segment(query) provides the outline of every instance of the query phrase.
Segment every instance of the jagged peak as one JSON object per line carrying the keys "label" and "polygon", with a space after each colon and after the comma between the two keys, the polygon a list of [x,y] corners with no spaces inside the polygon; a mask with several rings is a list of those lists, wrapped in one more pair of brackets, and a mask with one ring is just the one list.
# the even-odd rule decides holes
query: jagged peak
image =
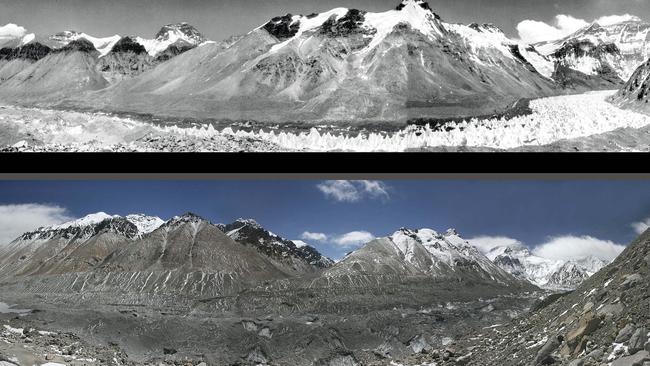
{"label": "jagged peak", "polygon": [[445,232],[445,236],[460,236],[460,235],[456,229],[454,228],[450,228]]}
{"label": "jagged peak", "polygon": [[246,226],[250,226],[259,229],[263,229],[263,228],[255,219],[249,218],[238,218],[238,219],[234,221],[234,223],[238,223]]}
{"label": "jagged peak", "polygon": [[428,3],[428,2],[421,0],[402,0],[398,6],[397,5],[396,10],[400,10],[400,11],[409,6],[417,6],[425,10],[433,11],[432,10]]}
{"label": "jagged peak", "polygon": [[94,225],[106,220],[113,219],[122,218],[118,215],[110,215],[100,210],[100,212],[89,214],[81,218],[70,221],[57,225],[55,225],[39,228],[39,231],[48,231],[53,230],[66,229],[70,227],[81,227]]}
{"label": "jagged peak", "polygon": [[88,53],[97,52],[97,50],[92,42],[84,38],[80,38],[72,41],[63,47],[61,51],[67,52],[74,51],[84,52]]}
{"label": "jagged peak", "polygon": [[71,38],[69,37],[80,36],[82,33],[75,30],[68,30],[60,32],[54,34],[50,36],[50,39]]}
{"label": "jagged peak", "polygon": [[210,221],[192,212],[187,212],[179,216],[175,216],[166,222],[162,226],[168,227],[186,223],[193,223],[208,222]]}
{"label": "jagged peak", "polygon": [[132,52],[137,54],[148,53],[145,47],[137,41],[137,38],[132,36],[125,36],[115,43],[112,48],[110,52],[113,53]]}
{"label": "jagged peak", "polygon": [[183,36],[187,37],[191,40],[198,44],[207,41],[203,35],[197,28],[190,24],[186,22],[180,22],[164,25],[157,34],[153,37],[159,41],[170,41],[173,37],[175,41],[179,36]]}
{"label": "jagged peak", "polygon": [[86,239],[103,232],[111,231],[125,236],[130,239],[140,236],[145,233],[141,231],[140,226],[124,217],[117,215],[110,215],[103,212],[92,213],[81,218],[66,222],[61,224],[42,227],[30,232],[26,232],[16,239],[21,241],[36,240],[45,240],[57,237],[68,239],[76,237]]}
{"label": "jagged peak", "polygon": [[500,33],[504,33],[500,28],[492,23],[485,23],[481,24],[477,23],[472,23],[467,26],[479,32],[489,31],[492,32]]}

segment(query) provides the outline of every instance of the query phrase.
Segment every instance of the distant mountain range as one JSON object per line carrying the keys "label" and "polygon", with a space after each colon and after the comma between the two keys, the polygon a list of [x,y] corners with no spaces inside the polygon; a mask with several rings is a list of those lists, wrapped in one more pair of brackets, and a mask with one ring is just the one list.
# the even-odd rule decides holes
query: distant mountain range
{"label": "distant mountain range", "polygon": [[587,278],[595,273],[607,264],[607,262],[593,256],[589,256],[578,260],[553,260],[537,256],[531,253],[529,249],[522,245],[512,245],[508,246],[500,246],[492,249],[485,255],[496,265],[518,278],[524,279],[534,284],[539,287],[555,290],[571,290],[577,287]]}
{"label": "distant mountain range", "polygon": [[[64,291],[81,291],[92,284],[91,278],[104,286],[109,283],[123,290],[141,292],[165,290],[202,296],[278,280],[294,279],[299,282],[306,278],[315,283],[357,284],[365,282],[401,282],[410,279],[430,279],[520,287],[529,284],[555,290],[573,289],[607,263],[595,258],[588,258],[578,261],[554,261],[534,256],[525,247],[498,247],[484,255],[452,229],[443,234],[430,229],[400,229],[388,237],[375,239],[349,254],[336,263],[305,243],[285,239],[271,232],[252,219],[239,219],[230,224],[216,224],[190,213],[164,221],[159,218],[140,214],[121,217],[100,212],[64,224],[45,227],[24,234],[10,243],[0,246],[0,278],[33,278],[37,276],[65,276],[57,284]],[[86,278],[79,289],[79,275]]]}
{"label": "distant mountain range", "polygon": [[164,116],[270,121],[403,121],[417,118],[462,116],[492,113],[510,106],[515,100],[599,89],[618,89],[648,56],[647,34],[650,26],[636,17],[617,24],[602,26],[595,23],[561,40],[533,45],[518,44],[493,25],[475,23],[467,25],[447,23],[423,0],[403,0],[395,9],[380,13],[343,8],[306,16],[289,14],[276,17],[245,35],[218,42],[210,41],[188,23],[166,25],[151,39],[134,36],[95,37],[81,32],[68,31],[45,37],[31,34],[2,42],[0,53],[0,95],[4,100],[42,106],[143,113]]}

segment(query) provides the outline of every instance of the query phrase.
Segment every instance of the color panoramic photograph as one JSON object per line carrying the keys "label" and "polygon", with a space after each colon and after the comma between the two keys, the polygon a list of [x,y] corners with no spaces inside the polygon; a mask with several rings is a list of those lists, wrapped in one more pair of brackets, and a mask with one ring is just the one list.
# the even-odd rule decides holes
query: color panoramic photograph
{"label": "color panoramic photograph", "polygon": [[647,152],[650,148],[650,3],[646,0],[373,0],[266,0],[111,0],[0,0],[0,152],[557,152]]}
{"label": "color panoramic photograph", "polygon": [[0,181],[0,366],[128,365],[183,366],[233,365],[362,366],[549,365],[580,366],[647,366],[650,362],[650,186],[647,180],[495,180],[466,179],[372,180],[56,180]]}

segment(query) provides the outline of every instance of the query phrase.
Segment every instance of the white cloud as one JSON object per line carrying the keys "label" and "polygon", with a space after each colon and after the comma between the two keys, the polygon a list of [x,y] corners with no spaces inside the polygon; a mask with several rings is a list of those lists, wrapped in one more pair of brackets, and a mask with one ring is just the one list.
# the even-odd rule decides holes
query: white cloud
{"label": "white cloud", "polygon": [[569,35],[572,33],[589,24],[585,20],[572,17],[572,16],[560,14],[556,16],[553,25],[541,21],[531,20],[524,20],[517,25],[517,30],[519,34],[519,38],[526,43],[535,43],[539,42],[559,39]]}
{"label": "white cloud", "polygon": [[638,21],[641,19],[637,17],[629,14],[625,14],[623,15],[616,15],[604,16],[595,20],[595,22],[596,22],[602,26],[606,26],[615,24],[627,21]]}
{"label": "white cloud", "polygon": [[[558,14],[554,19],[552,24],[541,21],[527,19],[521,22],[516,26],[520,40],[526,43],[534,43],[555,40],[565,37],[590,24],[590,23],[583,19],[576,18],[570,15]],[[638,17],[628,14],[622,15],[614,15],[604,16],[593,20],[602,26],[606,26],[632,20],[641,20]]]}
{"label": "white cloud", "polygon": [[51,205],[33,204],[18,204],[16,205],[0,205],[0,245],[9,243],[25,232],[32,231],[40,227],[64,223],[73,219],[69,214],[65,208]]}
{"label": "white cloud", "polygon": [[643,233],[650,228],[650,217],[640,222],[636,222],[632,224],[631,225],[635,231],[639,235]]}
{"label": "white cloud", "polygon": [[336,244],[343,247],[349,247],[358,246],[366,243],[374,239],[376,237],[369,232],[365,231],[353,231],[348,233],[347,233],[335,238],[332,242]]}
{"label": "white cloud", "polygon": [[483,253],[487,253],[492,249],[496,247],[502,246],[515,247],[522,247],[523,243],[516,239],[511,238],[503,236],[480,236],[474,238],[468,239],[469,243],[477,248]]}
{"label": "white cloud", "polygon": [[27,32],[25,28],[12,23],[10,23],[4,26],[0,26],[0,40],[19,38],[21,38],[26,35]]}
{"label": "white cloud", "polygon": [[301,238],[301,239],[319,241],[325,241],[329,238],[326,234],[322,233],[314,233],[306,231],[302,233]]}
{"label": "white cloud", "polygon": [[601,259],[610,261],[617,257],[625,248],[624,246],[607,240],[602,240],[589,236],[571,236],[570,235],[553,238],[548,242],[537,246],[533,251],[534,254],[544,258],[555,259],[562,259],[566,260],[583,258],[592,255]]}
{"label": "white cloud", "polygon": [[340,202],[357,202],[366,197],[374,199],[388,199],[389,197],[386,184],[380,181],[360,180],[328,180],[317,185],[317,188],[328,197]]}
{"label": "white cloud", "polygon": [[380,181],[375,181],[363,180],[358,182],[363,185],[363,190],[369,195],[374,198],[382,198],[386,199],[389,198],[389,194],[388,194],[386,185]]}

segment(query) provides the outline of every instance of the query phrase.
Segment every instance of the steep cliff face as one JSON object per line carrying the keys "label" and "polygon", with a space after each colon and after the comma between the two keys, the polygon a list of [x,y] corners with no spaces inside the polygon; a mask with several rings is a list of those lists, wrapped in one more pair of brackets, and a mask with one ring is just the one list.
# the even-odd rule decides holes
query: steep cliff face
{"label": "steep cliff face", "polygon": [[650,114],[650,60],[638,67],[629,80],[610,100],[617,105]]}

